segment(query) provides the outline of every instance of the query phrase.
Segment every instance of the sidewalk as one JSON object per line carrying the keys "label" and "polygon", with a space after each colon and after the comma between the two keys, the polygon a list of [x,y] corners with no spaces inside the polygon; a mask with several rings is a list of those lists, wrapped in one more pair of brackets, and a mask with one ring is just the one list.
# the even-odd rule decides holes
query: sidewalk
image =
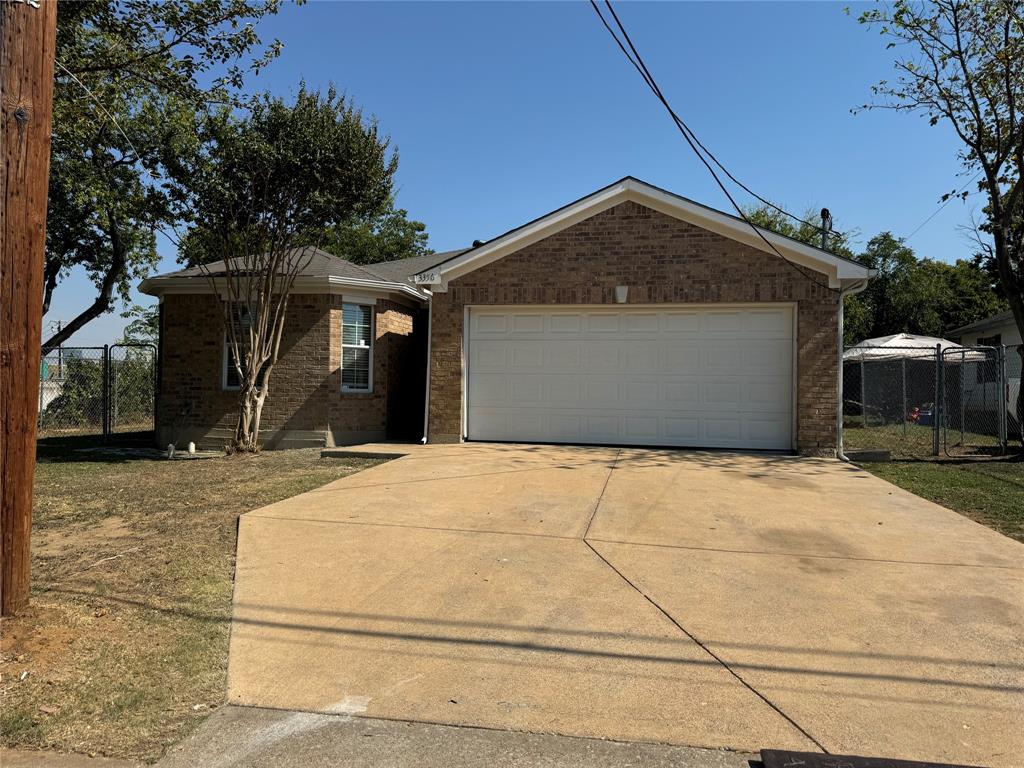
{"label": "sidewalk", "polygon": [[162,768],[332,768],[343,765],[347,768],[490,768],[499,764],[503,768],[604,768],[634,766],[649,768],[745,768],[755,756],[725,751],[650,744],[625,743],[568,737],[296,712],[229,706],[218,709],[192,737],[173,748],[156,766]]}

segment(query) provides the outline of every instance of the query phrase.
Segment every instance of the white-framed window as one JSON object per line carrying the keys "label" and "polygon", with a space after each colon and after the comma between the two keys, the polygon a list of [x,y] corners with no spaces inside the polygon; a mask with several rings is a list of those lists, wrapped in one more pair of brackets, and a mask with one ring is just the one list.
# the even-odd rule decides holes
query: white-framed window
{"label": "white-framed window", "polygon": [[373,305],[345,302],[342,308],[341,388],[343,392],[368,393],[372,391],[373,345]]}

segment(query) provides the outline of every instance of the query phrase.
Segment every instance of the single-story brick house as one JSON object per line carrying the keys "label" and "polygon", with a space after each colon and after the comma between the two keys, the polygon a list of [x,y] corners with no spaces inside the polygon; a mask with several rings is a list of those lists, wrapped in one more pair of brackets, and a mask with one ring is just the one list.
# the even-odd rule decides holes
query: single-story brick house
{"label": "single-story brick house", "polygon": [[[267,446],[335,445],[393,437],[443,442],[474,440],[768,449],[827,455],[836,451],[841,292],[861,289],[872,273],[862,265],[766,230],[756,230],[741,220],[629,177],[473,248],[363,266],[320,252],[295,283],[279,360],[264,411],[264,441]],[[217,297],[200,271],[189,269],[144,280],[142,290],[161,299],[161,338],[157,430],[159,442],[222,444],[232,429],[235,403]]]}

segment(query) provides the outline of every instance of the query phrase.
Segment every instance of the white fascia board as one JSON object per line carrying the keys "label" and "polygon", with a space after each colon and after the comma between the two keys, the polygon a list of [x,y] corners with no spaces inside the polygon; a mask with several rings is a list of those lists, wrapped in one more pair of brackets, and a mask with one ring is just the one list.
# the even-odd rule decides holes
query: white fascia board
{"label": "white fascia board", "polygon": [[838,288],[846,282],[871,278],[870,269],[762,228],[756,230],[743,221],[718,211],[698,205],[632,178],[627,178],[525,226],[500,237],[450,261],[415,276],[416,284],[443,290],[447,282],[486,265],[625,201],[632,201],[773,255],[773,249],[759,236],[758,231],[788,260],[826,276],[831,287]]}
{"label": "white fascia board", "polygon": [[415,276],[414,280],[419,285],[443,286],[449,281],[488,264],[616,205],[623,200],[627,188],[624,180],[579,201],[487,243],[465,254]]}
{"label": "white fascia board", "polygon": [[[332,276],[300,277],[295,278],[291,293],[296,294],[343,294],[346,289],[356,288],[361,291],[374,293],[382,296],[397,295],[423,302],[429,301],[429,292],[404,283]],[[149,295],[158,296],[165,294],[208,294],[213,292],[210,279],[204,276],[188,277],[148,278],[139,285],[140,291]],[[224,297],[227,293],[224,278],[213,278],[218,294]]]}

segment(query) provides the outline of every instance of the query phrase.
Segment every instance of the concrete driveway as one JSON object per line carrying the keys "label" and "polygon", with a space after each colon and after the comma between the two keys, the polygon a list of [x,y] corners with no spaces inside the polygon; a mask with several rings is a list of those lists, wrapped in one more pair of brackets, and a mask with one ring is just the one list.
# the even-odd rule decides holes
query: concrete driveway
{"label": "concrete driveway", "polygon": [[468,444],[414,448],[409,455],[248,514],[241,519],[229,672],[230,703],[400,720],[753,751],[763,748],[819,750],[996,766],[1019,765],[1024,747],[1024,546],[838,461],[736,453]]}

